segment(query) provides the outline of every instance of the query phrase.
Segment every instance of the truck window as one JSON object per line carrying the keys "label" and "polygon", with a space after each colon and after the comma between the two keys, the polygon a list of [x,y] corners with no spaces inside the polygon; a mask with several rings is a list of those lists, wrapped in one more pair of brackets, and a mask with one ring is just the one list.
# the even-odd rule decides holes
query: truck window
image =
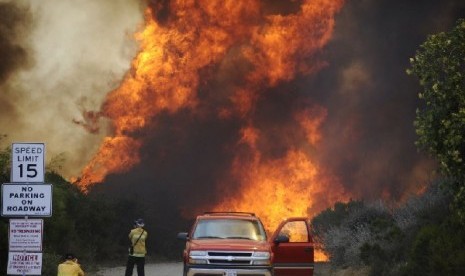
{"label": "truck window", "polygon": [[287,223],[282,227],[282,228],[279,234],[281,235],[285,235],[289,237],[289,242],[293,243],[294,242],[309,242],[308,237],[308,231],[306,223],[303,221],[292,221]]}
{"label": "truck window", "polygon": [[253,220],[231,219],[200,219],[197,224],[193,234],[193,239],[212,238],[225,239],[247,239],[251,240],[262,241],[266,240],[266,235],[262,225],[257,221]]}

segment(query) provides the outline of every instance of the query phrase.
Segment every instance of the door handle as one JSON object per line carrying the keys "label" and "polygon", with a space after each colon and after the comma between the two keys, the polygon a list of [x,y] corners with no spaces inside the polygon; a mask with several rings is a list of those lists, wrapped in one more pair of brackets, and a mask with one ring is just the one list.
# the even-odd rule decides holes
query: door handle
{"label": "door handle", "polygon": [[313,248],[311,247],[307,247],[303,249],[305,250],[303,251],[308,252],[312,252]]}

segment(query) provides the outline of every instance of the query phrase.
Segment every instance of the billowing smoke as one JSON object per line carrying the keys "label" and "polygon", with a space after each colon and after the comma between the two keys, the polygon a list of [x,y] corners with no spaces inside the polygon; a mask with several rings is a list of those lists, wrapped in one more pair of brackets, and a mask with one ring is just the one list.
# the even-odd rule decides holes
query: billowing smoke
{"label": "billowing smoke", "polygon": [[[106,94],[117,86],[130,67],[130,63],[138,49],[132,35],[143,23],[143,8],[140,1],[116,0],[99,1],[21,0],[8,1],[0,0],[0,134],[9,136],[1,141],[3,147],[15,142],[45,142],[47,150],[47,161],[53,158],[66,159],[59,164],[64,166],[61,172],[68,176],[77,174],[99,146],[106,130],[104,121],[89,126],[89,118],[82,117],[82,110],[98,109]],[[72,121],[84,123],[91,128],[102,128],[98,135],[86,132]]]}
{"label": "billowing smoke", "polygon": [[[180,216],[188,217],[204,209],[255,211],[271,224],[286,214],[315,214],[335,201],[353,198],[402,200],[411,194],[421,191],[433,175],[434,162],[416,151],[413,123],[419,87],[416,81],[405,74],[409,59],[427,35],[450,28],[463,10],[464,4],[459,1],[427,1],[420,4],[416,2],[368,1],[347,2],[335,16],[335,28],[331,38],[310,54],[302,54],[297,50],[291,58],[299,60],[302,71],[287,70],[289,78],[270,62],[264,71],[282,76],[276,81],[258,72],[264,65],[249,57],[261,56],[260,45],[243,54],[249,38],[247,32],[240,28],[227,29],[234,20],[226,15],[219,16],[223,21],[216,21],[215,13],[204,7],[206,14],[196,16],[197,10],[192,10],[191,18],[172,1],[151,1],[148,17],[156,23],[142,37],[155,33],[153,45],[141,38],[141,43],[155,50],[139,59],[136,68],[123,87],[111,92],[101,110],[103,115],[114,122],[116,135],[108,137],[97,158],[93,159],[80,182],[86,189],[93,178],[104,183],[95,186],[93,191],[137,198],[147,206],[153,223],[172,229]],[[251,26],[264,26],[267,17],[291,18],[299,13],[304,1],[291,1],[287,6],[281,1],[249,1],[260,5],[261,9],[237,20]],[[229,43],[225,54],[219,42],[228,41],[228,35],[219,36],[204,45],[196,41],[203,36],[210,38],[208,32],[216,27],[246,38]],[[197,67],[195,61],[204,55],[198,45],[217,47],[217,52],[207,53],[208,61]],[[198,28],[198,33],[193,33],[183,20]],[[208,21],[213,24],[198,26],[196,19]],[[290,37],[283,49],[295,47]],[[138,80],[148,80],[149,84],[138,85]],[[288,60],[282,58],[282,66],[286,67]],[[223,9],[232,8],[225,1]],[[163,66],[152,66],[160,60]],[[308,35],[320,36],[309,30]]]}
{"label": "billowing smoke", "polygon": [[[417,81],[405,74],[409,59],[427,35],[450,28],[462,13],[465,5],[459,1],[427,1],[420,4],[414,1],[350,1],[345,4],[335,18],[335,27],[332,38],[322,50],[304,61],[311,65],[321,64],[309,74],[297,74],[296,78],[278,82],[272,86],[264,84],[251,105],[253,110],[244,117],[231,115],[231,93],[248,81],[248,74],[254,66],[240,52],[240,48],[231,48],[222,60],[200,70],[194,106],[172,110],[165,109],[155,113],[145,127],[134,132],[120,132],[142,142],[132,149],[137,151],[139,160],[125,173],[110,173],[100,185],[95,185],[95,191],[139,198],[153,214],[153,223],[172,229],[177,217],[216,207],[259,212],[263,197],[270,196],[275,204],[264,204],[268,212],[283,206],[292,214],[301,197],[285,198],[286,193],[312,195],[306,198],[308,214],[314,214],[338,199],[356,198],[401,200],[411,194],[421,191],[427,184],[435,165],[433,161],[417,152],[413,124],[419,88]],[[154,1],[152,18],[164,29],[178,20],[169,1]],[[311,144],[304,131],[295,131],[302,125],[296,118],[296,113],[305,114],[313,121],[318,138]],[[281,1],[261,1],[267,7],[262,13],[288,15],[298,12],[298,8],[288,6],[280,13]],[[285,162],[292,154],[292,149],[298,149],[311,159],[301,158],[299,162]],[[293,169],[300,170],[312,169],[313,164],[318,172],[314,177],[310,174],[300,179]],[[255,190],[247,190],[247,185],[259,187]],[[302,1],[292,1],[293,5],[301,6]],[[284,176],[275,175],[277,170],[281,170]],[[270,195],[269,187],[278,192]],[[284,178],[284,190],[280,189]],[[170,50],[177,51],[173,44]],[[154,85],[153,90],[162,89]]]}
{"label": "billowing smoke", "polygon": [[[78,5],[60,1],[8,1],[2,9],[15,9],[5,24],[15,31],[0,33],[8,42],[0,51],[17,57],[2,65],[0,72],[2,106],[1,129],[12,141],[23,140],[46,141],[49,154],[69,152],[65,170],[68,176],[81,176],[78,183],[96,194],[136,198],[144,208],[148,225],[161,240],[169,240],[186,218],[203,209],[230,209],[257,212],[261,215],[303,214],[311,216],[338,200],[355,198],[399,200],[424,188],[434,168],[434,162],[416,151],[413,123],[419,88],[416,80],[405,74],[409,59],[428,34],[446,30],[465,12],[465,2],[457,0],[399,1],[379,0],[343,1],[281,1],[277,0],[217,1],[147,1],[146,20],[148,27],[136,35],[139,46],[152,50],[137,56],[131,36],[142,21],[143,10],[136,1],[81,1]],[[271,47],[284,41],[283,47]],[[242,9],[239,3],[251,5]]]}
{"label": "billowing smoke", "polygon": [[344,185],[355,198],[375,199],[380,198],[399,200],[421,189],[433,176],[434,165],[432,161],[419,153],[413,144],[416,138],[413,126],[415,111],[419,104],[418,95],[420,88],[416,79],[406,75],[405,71],[409,66],[409,58],[414,56],[416,50],[428,35],[450,29],[459,17],[465,17],[465,3],[461,1],[377,1],[366,0],[362,1],[349,1],[339,15],[333,41],[327,48],[327,58],[331,66],[311,79],[302,80],[304,86],[312,86],[328,110],[328,119],[325,125],[325,150],[320,154],[325,164],[343,178]]}
{"label": "billowing smoke", "polygon": [[[281,11],[282,2],[276,1],[166,1],[150,3],[146,16],[146,27],[137,36],[142,49],[133,62],[133,68],[122,84],[108,95],[100,111],[85,114],[97,114],[110,120],[114,131],[113,135],[108,136],[77,182],[80,187],[86,190],[97,182],[104,182],[106,186],[119,186],[115,190],[127,195],[130,191],[145,197],[166,186],[177,189],[171,193],[181,201],[171,200],[184,215],[191,216],[201,209],[253,210],[261,215],[269,225],[275,225],[283,217],[291,215],[312,215],[336,200],[346,200],[346,194],[337,176],[320,165],[314,156],[321,141],[320,128],[325,119],[326,110],[308,96],[285,86],[297,76],[308,76],[324,67],[326,62],[319,57],[324,46],[329,42],[334,26],[334,16],[342,7],[343,1],[320,0],[293,1],[291,7]],[[129,177],[142,168],[137,177],[150,183],[148,187],[143,184],[120,187],[121,172],[126,172]],[[183,203],[182,191],[190,199],[190,204]],[[116,184],[108,176],[113,174],[118,176]],[[166,199],[169,194],[157,193]],[[319,196],[325,192],[331,194],[326,197]],[[274,202],[275,209],[266,208]],[[260,201],[255,195],[260,194]]]}
{"label": "billowing smoke", "polygon": [[2,125],[9,120],[4,120],[8,117],[17,118],[18,116],[15,107],[15,92],[13,88],[8,86],[7,80],[18,70],[23,68],[27,68],[31,63],[31,58],[29,57],[24,45],[22,45],[21,37],[27,35],[27,31],[30,26],[31,16],[29,11],[27,8],[15,5],[11,3],[6,3],[0,2],[0,18],[2,19],[0,22],[0,55],[1,59],[0,66],[0,85],[2,92],[0,95],[0,118]]}

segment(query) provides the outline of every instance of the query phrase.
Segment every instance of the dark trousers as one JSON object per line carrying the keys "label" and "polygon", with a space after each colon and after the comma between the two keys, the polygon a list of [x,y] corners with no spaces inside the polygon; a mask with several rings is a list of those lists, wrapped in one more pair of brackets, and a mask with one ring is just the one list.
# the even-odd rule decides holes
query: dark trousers
{"label": "dark trousers", "polygon": [[125,276],[132,276],[134,265],[137,265],[137,272],[138,276],[145,276],[144,266],[145,264],[145,257],[140,257],[128,256],[128,258],[126,268]]}

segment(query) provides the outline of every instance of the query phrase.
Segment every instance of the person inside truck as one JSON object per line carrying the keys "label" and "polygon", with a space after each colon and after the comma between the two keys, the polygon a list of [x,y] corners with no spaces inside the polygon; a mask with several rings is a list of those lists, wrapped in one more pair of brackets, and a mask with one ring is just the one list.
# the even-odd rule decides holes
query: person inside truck
{"label": "person inside truck", "polygon": [[289,238],[289,242],[308,242],[308,235],[306,225],[299,222],[289,222],[282,228],[279,234],[279,235],[283,235],[288,237]]}

